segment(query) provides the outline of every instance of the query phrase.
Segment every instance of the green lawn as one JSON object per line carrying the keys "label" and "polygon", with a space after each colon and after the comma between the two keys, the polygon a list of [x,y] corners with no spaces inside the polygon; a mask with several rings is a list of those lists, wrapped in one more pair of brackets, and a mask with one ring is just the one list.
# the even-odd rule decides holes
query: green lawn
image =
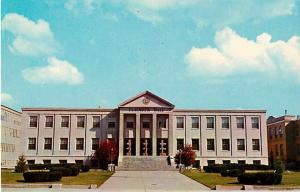
{"label": "green lawn", "polygon": [[185,171],[183,174],[190,178],[211,188],[215,187],[215,185],[224,185],[228,186],[233,185],[241,185],[239,184],[238,183],[237,178],[231,177],[223,177],[219,174],[221,173],[209,173],[201,172],[197,170],[188,170],[190,171]]}
{"label": "green lawn", "polygon": [[[105,171],[93,170],[88,171],[90,172],[81,173],[77,176],[73,177],[62,177],[61,181],[59,182],[52,182],[55,183],[60,183],[64,185],[84,185],[97,184],[97,186],[99,186],[105,182],[112,174],[111,172]],[[13,184],[24,183],[24,179],[22,173],[15,173],[8,171],[1,171],[1,183],[4,184]],[[44,182],[47,183],[52,183],[50,182]],[[43,182],[38,182],[41,183],[45,183]]]}
{"label": "green lawn", "polygon": [[[240,185],[242,184],[238,184],[237,178],[233,177],[223,177],[218,173],[209,173],[201,172],[197,170],[191,170],[189,171],[185,171],[183,174],[190,178],[207,186],[211,188],[215,187],[215,185],[222,185],[226,186],[235,185]],[[300,186],[300,172],[285,172],[283,175],[282,184],[281,182],[280,186]]]}

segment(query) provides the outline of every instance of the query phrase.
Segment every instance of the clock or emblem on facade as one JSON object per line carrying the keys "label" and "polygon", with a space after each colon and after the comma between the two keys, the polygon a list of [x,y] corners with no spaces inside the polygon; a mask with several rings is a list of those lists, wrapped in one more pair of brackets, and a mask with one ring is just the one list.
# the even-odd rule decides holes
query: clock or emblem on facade
{"label": "clock or emblem on facade", "polygon": [[146,97],[146,98],[143,99],[143,104],[148,105],[150,101],[150,99]]}

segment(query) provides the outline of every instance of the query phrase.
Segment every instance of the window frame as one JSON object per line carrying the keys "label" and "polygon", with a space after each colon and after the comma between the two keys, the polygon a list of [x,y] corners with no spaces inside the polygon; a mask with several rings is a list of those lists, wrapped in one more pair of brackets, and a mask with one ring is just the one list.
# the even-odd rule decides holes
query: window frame
{"label": "window frame", "polygon": [[[200,117],[198,116],[191,116],[191,128],[194,129],[199,129],[200,127]],[[193,119],[197,119],[197,123],[193,123]],[[195,127],[192,125],[197,124],[197,126]]]}
{"label": "window frame", "polygon": [[[222,151],[230,151],[230,139],[226,138],[223,138],[222,141]],[[228,149],[224,149],[224,146],[226,146],[228,145]],[[228,144],[226,142],[224,145],[224,141],[228,141]],[[227,145],[225,145],[225,144],[226,144]]]}
{"label": "window frame", "polygon": [[[212,130],[215,129],[215,117],[213,116],[206,116],[206,129]],[[212,125],[214,125],[212,127],[208,126],[212,123],[209,124],[208,119],[212,119],[213,121]]]}
{"label": "window frame", "polygon": [[[63,151],[64,151],[68,150],[69,146],[68,147],[69,141],[69,139],[67,138],[60,138],[60,148],[59,149]],[[67,141],[65,142],[67,143],[62,143],[63,140]],[[66,148],[62,148],[62,146],[66,146]]]}
{"label": "window frame", "polygon": [[[84,138],[76,138],[76,145],[75,149],[79,151],[85,150],[84,149]],[[78,143],[78,141],[82,141],[82,143]]]}
{"label": "window frame", "polygon": [[[37,128],[38,126],[38,116],[36,115],[30,115],[29,118],[29,128]],[[33,117],[34,119],[35,117],[36,121],[31,121]],[[33,126],[32,123],[35,123]]]}
{"label": "window frame", "polygon": [[[237,116],[239,117],[236,117],[236,128],[239,129],[245,129],[245,117],[241,116]],[[238,119],[242,119],[243,121],[241,124],[240,122],[239,124]],[[241,127],[239,127],[239,125],[244,125]]]}
{"label": "window frame", "polygon": [[[100,128],[101,124],[101,117],[99,116],[93,116],[93,128]],[[95,121],[95,119],[98,119],[100,121]]]}
{"label": "window frame", "polygon": [[[78,129],[79,128],[85,128],[86,119],[85,116],[81,115],[76,117],[77,119],[76,124]],[[84,121],[81,121],[82,120]]]}
{"label": "window frame", "polygon": [[[260,139],[252,139],[252,150],[255,151],[260,151]],[[255,143],[256,142],[258,143]]]}
{"label": "window frame", "polygon": [[[255,117],[251,117],[251,125],[252,129],[260,129],[260,117],[256,116]],[[257,123],[253,123],[253,119],[257,119]],[[257,124],[257,127],[255,127],[252,125]]]}
{"label": "window frame", "polygon": [[[200,149],[200,140],[197,138],[192,138],[192,150],[199,151]],[[194,148],[194,142],[196,142],[196,146]]]}
{"label": "window frame", "polygon": [[[245,145],[245,139],[237,139],[237,150],[240,151],[245,151],[246,146]],[[239,145],[239,141],[243,141],[243,145]],[[243,148],[241,149],[239,149],[239,146],[243,146]]]}
{"label": "window frame", "polygon": [[[46,115],[48,116],[45,116],[45,127],[48,128],[53,128],[54,122],[54,117],[50,115]],[[51,119],[52,117],[52,122],[51,120],[50,122],[46,120],[50,117]],[[47,125],[50,123],[51,123],[51,126]]]}
{"label": "window frame", "polygon": [[[222,116],[221,119],[222,129],[224,129],[228,130],[230,127],[230,117],[228,116]],[[224,127],[225,122],[224,124],[223,119],[228,119],[228,127]],[[227,124],[227,123],[226,122],[226,124]]]}
{"label": "window frame", "polygon": [[[69,128],[70,126],[70,116],[66,115],[62,115],[61,118],[61,128]],[[65,119],[69,120],[67,121],[62,121]],[[67,126],[64,125],[67,124]]]}
{"label": "window frame", "polygon": [[[176,141],[176,149],[179,150],[183,150],[184,148],[184,138],[177,138]],[[177,141],[181,141],[180,142],[182,141],[182,144],[181,144]],[[180,147],[181,146],[181,149]]]}
{"label": "window frame", "polygon": [[[30,150],[37,150],[37,139],[32,137],[30,138],[28,138],[28,144],[27,149]],[[33,143],[29,142],[32,141],[31,140],[35,142]],[[35,145],[34,146],[34,147],[31,146]]]}
{"label": "window frame", "polygon": [[[185,121],[183,116],[177,116],[176,119],[176,129],[180,129],[181,130],[185,128],[184,124],[184,120]],[[179,119],[182,119],[182,122],[178,122]],[[182,123],[182,127],[177,125],[181,125]]]}
{"label": "window frame", "polygon": [[[207,151],[215,151],[215,139],[211,138],[207,138],[206,142],[207,146],[207,148],[206,146]],[[209,146],[211,146],[211,142],[210,144],[211,141],[213,145],[212,144],[212,149],[209,149]]]}
{"label": "window frame", "polygon": [[[99,145],[100,139],[101,138],[92,138],[92,150],[97,150],[99,148],[100,144]],[[97,144],[94,143],[95,140],[97,140]],[[95,147],[97,145],[96,149],[94,149],[94,145]]]}
{"label": "window frame", "polygon": [[[44,138],[44,150],[52,150],[52,138],[48,138],[50,137],[46,138]],[[50,141],[50,144],[46,144],[46,140],[47,140],[50,139],[51,143]],[[46,148],[46,146],[49,146],[50,145],[50,148]]]}

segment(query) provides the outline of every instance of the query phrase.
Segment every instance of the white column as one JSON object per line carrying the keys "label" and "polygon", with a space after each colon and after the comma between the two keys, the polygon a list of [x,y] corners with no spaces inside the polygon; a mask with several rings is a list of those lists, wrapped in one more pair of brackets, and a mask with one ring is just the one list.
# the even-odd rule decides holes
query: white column
{"label": "white column", "polygon": [[124,114],[121,114],[120,112],[119,123],[119,157],[118,161],[121,162],[122,162],[123,155],[124,141]]}
{"label": "white column", "polygon": [[152,156],[156,156],[157,150],[156,142],[157,138],[157,114],[153,114],[152,119]]}
{"label": "white column", "polygon": [[140,124],[140,115],[138,112],[136,115],[136,156],[140,156],[140,129],[141,131]]}

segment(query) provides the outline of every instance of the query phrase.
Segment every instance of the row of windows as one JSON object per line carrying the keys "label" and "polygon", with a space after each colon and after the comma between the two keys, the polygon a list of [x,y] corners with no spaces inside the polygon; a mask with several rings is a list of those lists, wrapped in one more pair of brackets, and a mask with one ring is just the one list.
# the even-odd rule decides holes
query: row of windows
{"label": "row of windows", "polygon": [[[61,116],[61,127],[65,128],[69,128],[70,122],[70,116]],[[54,124],[54,117],[52,116],[46,116],[45,119],[45,127],[50,128],[52,128]],[[84,128],[85,126],[85,116],[77,116],[77,127],[80,128]],[[36,128],[38,124],[38,117],[36,116],[30,116],[30,127],[32,128]],[[93,119],[93,127],[95,128],[99,128],[100,126],[100,116],[94,116]],[[115,126],[116,126],[114,121],[109,121],[108,124],[108,128],[115,128]]]}
{"label": "row of windows", "polygon": [[10,128],[5,126],[1,126],[1,135],[7,138],[9,137],[18,138],[19,138],[18,133],[19,135],[18,129]]}
{"label": "row of windows", "polygon": [[273,138],[273,135],[276,139],[279,135],[280,138],[283,137],[284,133],[284,131],[283,127],[279,126],[280,127],[275,127],[272,129],[273,128],[269,128],[268,132],[269,130],[269,138]]}
{"label": "row of windows", "polygon": [[[215,127],[215,117],[206,117],[206,121],[207,123],[206,127],[209,129],[214,129]],[[241,128],[241,129],[245,128],[245,118],[243,117],[236,117],[236,124],[237,128]],[[200,128],[200,117],[191,117],[192,124],[192,128],[196,129]],[[230,118],[228,117],[221,117],[222,124],[222,128],[227,129],[229,129],[230,123]],[[259,117],[251,117],[251,121],[252,127],[253,128],[259,129]],[[176,117],[177,124],[177,128],[179,129],[183,129],[184,127],[184,117]]]}
{"label": "row of windows", "polygon": [[1,152],[15,152],[16,149],[15,144],[13,144],[1,143]]}
{"label": "row of windows", "polygon": [[[207,160],[207,164],[210,165],[214,165],[215,164],[215,160]],[[260,165],[261,164],[261,160],[253,160],[253,164]],[[243,164],[241,165],[246,164],[246,160],[238,160],[237,163],[239,164]],[[223,162],[222,160],[223,164],[229,164],[232,162],[229,160],[223,160]]]}
{"label": "row of windows", "polygon": [[[222,139],[222,150],[226,151],[230,151],[230,139]],[[207,150],[210,151],[214,151],[215,149],[215,139],[207,139]],[[246,150],[245,149],[245,139],[237,139],[237,150],[242,151]],[[252,139],[252,150],[259,151],[260,149],[260,143],[259,139]],[[192,139],[192,149],[195,150],[199,150],[199,139]],[[177,150],[183,149],[184,147],[184,139],[177,139]]]}
{"label": "row of windows", "polygon": [[[52,150],[53,144],[53,139],[51,138],[44,138],[44,150]],[[37,142],[36,138],[29,138],[28,143],[28,150],[36,150],[36,146]],[[60,138],[60,150],[68,150],[68,138]],[[76,150],[83,150],[84,148],[84,138],[76,138]],[[95,150],[99,148],[99,138],[92,138],[92,150]]]}
{"label": "row of windows", "polygon": [[19,125],[17,126],[21,125],[21,122],[14,119],[19,116],[13,115],[13,117],[11,117],[11,113],[1,110],[1,121],[5,121],[9,122],[9,121],[13,123],[15,125]]}

